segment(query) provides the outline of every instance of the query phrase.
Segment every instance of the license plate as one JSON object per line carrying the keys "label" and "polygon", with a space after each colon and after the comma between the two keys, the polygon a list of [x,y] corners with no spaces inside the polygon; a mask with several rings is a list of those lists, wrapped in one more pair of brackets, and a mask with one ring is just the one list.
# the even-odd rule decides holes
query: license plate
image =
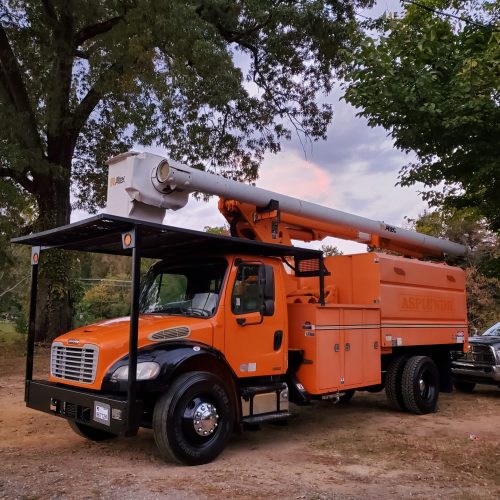
{"label": "license plate", "polygon": [[94,404],[94,418],[93,416],[94,421],[98,422],[105,425],[110,425],[110,405],[103,403],[95,401]]}

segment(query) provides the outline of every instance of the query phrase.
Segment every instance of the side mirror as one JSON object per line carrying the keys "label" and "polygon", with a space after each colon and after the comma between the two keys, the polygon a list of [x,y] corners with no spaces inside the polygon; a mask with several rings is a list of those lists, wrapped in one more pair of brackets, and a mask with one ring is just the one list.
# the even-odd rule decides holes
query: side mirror
{"label": "side mirror", "polygon": [[268,265],[264,265],[259,268],[259,283],[263,300],[263,316],[271,316],[274,314],[275,304],[275,292],[274,271],[272,266]]}

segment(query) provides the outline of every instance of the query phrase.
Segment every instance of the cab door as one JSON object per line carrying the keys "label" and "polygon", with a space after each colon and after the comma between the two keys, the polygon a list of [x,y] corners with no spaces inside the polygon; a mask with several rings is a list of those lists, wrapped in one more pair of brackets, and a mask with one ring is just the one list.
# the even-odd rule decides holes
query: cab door
{"label": "cab door", "polygon": [[225,352],[226,358],[238,377],[250,377],[281,374],[286,372],[287,366],[287,351],[285,339],[286,317],[286,309],[284,305],[284,297],[277,296],[277,285],[281,296],[284,292],[276,279],[276,273],[280,279],[277,266],[266,264],[262,261],[237,259],[231,273],[226,292],[225,331]]}

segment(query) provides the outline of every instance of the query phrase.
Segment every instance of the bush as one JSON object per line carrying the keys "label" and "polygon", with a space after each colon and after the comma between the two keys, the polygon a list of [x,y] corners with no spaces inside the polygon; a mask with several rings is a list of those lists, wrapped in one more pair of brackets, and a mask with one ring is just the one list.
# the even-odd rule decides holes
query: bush
{"label": "bush", "polygon": [[15,323],[15,330],[19,333],[23,334],[27,334],[29,325],[27,316],[26,315],[22,310],[16,318]]}
{"label": "bush", "polygon": [[[75,321],[75,326],[80,326],[96,322],[105,319],[109,319],[128,315],[130,308],[130,286],[120,286],[110,281],[103,281],[88,289],[79,303],[76,308]],[[122,277],[114,277],[117,279],[122,279]]]}

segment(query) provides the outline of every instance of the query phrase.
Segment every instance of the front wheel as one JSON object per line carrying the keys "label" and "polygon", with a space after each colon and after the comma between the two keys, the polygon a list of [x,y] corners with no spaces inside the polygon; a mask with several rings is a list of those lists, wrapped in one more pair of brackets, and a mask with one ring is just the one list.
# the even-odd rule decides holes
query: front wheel
{"label": "front wheel", "polygon": [[232,402],[228,390],[218,377],[208,372],[189,372],[178,377],[167,391],[160,397],[156,403],[153,415],[153,428],[155,441],[163,458],[188,465],[198,465],[207,463],[215,459],[223,450],[231,434],[234,423],[234,414]]}
{"label": "front wheel", "polygon": [[402,380],[402,390],[405,407],[411,412],[417,414],[428,414],[436,410],[439,393],[439,376],[437,368],[433,360],[426,356],[413,356],[406,363],[403,371]]}

